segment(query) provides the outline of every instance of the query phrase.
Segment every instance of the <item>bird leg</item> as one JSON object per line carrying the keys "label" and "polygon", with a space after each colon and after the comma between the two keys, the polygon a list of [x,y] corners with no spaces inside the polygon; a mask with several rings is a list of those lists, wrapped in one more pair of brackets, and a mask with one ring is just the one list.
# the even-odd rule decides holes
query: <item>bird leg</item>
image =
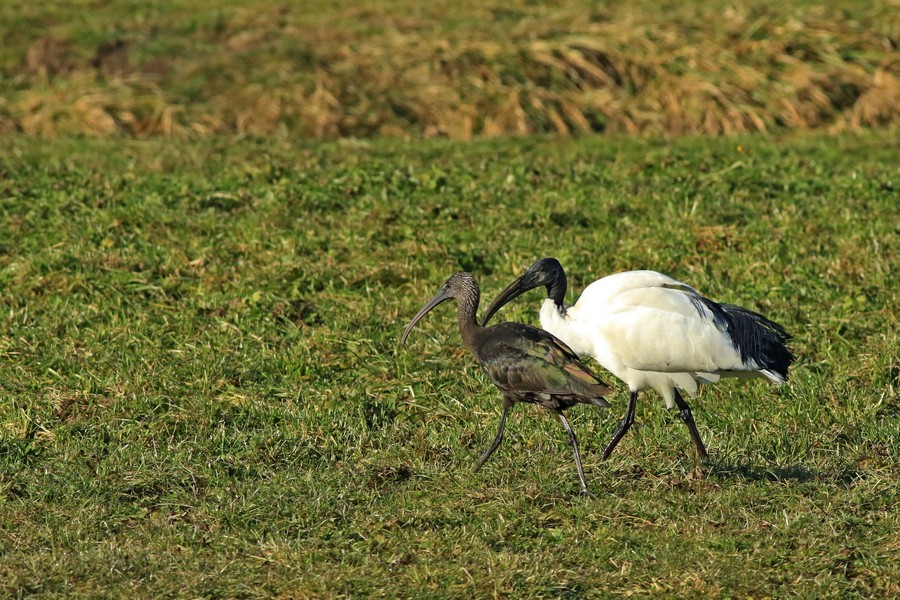
{"label": "bird leg", "polygon": [[625,417],[619,423],[619,427],[611,440],[603,452],[602,459],[607,459],[613,451],[618,443],[631,427],[634,421],[638,391],[631,390],[629,398],[629,402]]}
{"label": "bird leg", "polygon": [[696,448],[701,461],[708,461],[708,453],[701,439],[692,415],[692,410],[676,388],[674,397],[676,404],[680,411],[680,417],[688,427],[692,439]]}
{"label": "bird leg", "polygon": [[494,440],[488,449],[483,453],[473,471],[475,474],[479,471],[483,465],[500,445],[503,439],[506,421],[510,410],[514,403],[508,398],[504,396],[504,406],[498,430]]}
{"label": "bird leg", "polygon": [[558,411],[557,413],[567,433],[570,442],[573,448],[577,470],[582,488],[582,494],[587,496],[594,497],[588,488],[585,479],[576,435],[562,412]]}

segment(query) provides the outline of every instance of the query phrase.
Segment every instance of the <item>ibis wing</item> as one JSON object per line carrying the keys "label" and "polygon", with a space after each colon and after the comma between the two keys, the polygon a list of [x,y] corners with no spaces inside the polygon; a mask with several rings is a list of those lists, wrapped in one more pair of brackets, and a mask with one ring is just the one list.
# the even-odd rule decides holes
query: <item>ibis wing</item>
{"label": "ibis wing", "polygon": [[603,317],[597,319],[598,325],[608,343],[614,343],[617,357],[625,365],[634,369],[667,372],[689,372],[700,371],[712,373],[722,370],[740,369],[742,365],[741,357],[734,347],[719,317],[703,304],[703,298],[690,290],[667,287],[658,287],[631,291],[621,295],[607,308]]}
{"label": "ibis wing", "polygon": [[602,384],[602,382],[579,358],[567,345],[560,340],[547,334],[541,342],[535,345],[535,352],[531,355],[542,359],[562,370],[572,378],[587,384]]}
{"label": "ibis wing", "polygon": [[642,293],[658,289],[667,289],[678,290],[690,294],[698,294],[694,288],[671,277],[658,272],[645,270],[639,270],[612,274],[597,280],[586,287],[575,305],[586,305],[593,308],[610,305],[621,299],[623,295],[633,292]]}
{"label": "ibis wing", "polygon": [[572,389],[573,385],[598,386],[606,386],[578,357],[566,344],[545,331],[523,325],[503,323],[504,326],[517,326],[510,329],[510,335],[497,338],[490,348],[486,348],[485,367],[491,377],[500,385],[510,385],[517,390],[540,392],[555,392]]}
{"label": "ibis wing", "polygon": [[564,390],[568,381],[566,374],[555,366],[539,359],[518,353],[511,349],[509,353],[504,356],[488,360],[483,363],[486,372],[500,389],[506,391],[512,391],[542,393]]}

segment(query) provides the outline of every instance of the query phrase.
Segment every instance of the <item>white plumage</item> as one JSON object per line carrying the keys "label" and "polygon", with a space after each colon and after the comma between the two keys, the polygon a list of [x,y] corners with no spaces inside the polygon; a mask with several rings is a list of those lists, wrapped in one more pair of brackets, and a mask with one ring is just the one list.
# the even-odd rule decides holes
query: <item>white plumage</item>
{"label": "white plumage", "polygon": [[669,409],[678,407],[702,459],[707,457],[688,406],[678,390],[683,390],[693,397],[700,384],[717,382],[721,377],[764,377],[776,385],[786,381],[788,369],[794,358],[786,344],[790,337],[781,326],[752,311],[732,305],[716,303],[702,296],[693,288],[664,274],[652,271],[629,271],[608,276],[591,283],[571,307],[564,304],[566,285],[565,273],[557,260],[549,258],[537,262],[495,299],[485,314],[484,323],[501,307],[519,295],[533,288],[545,286],[549,295],[540,308],[540,321],[543,328],[568,344],[575,352],[593,357],[605,368],[628,385],[630,392],[629,409],[604,454],[606,458],[633,422],[635,401],[639,391],[653,389],[660,393]]}

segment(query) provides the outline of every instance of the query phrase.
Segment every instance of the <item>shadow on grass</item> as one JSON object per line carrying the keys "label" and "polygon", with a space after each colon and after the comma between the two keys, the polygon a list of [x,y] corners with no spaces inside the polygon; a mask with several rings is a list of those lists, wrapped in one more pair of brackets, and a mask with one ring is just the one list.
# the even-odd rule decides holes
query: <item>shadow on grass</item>
{"label": "shadow on grass", "polygon": [[806,482],[819,478],[818,474],[801,465],[771,468],[746,465],[713,464],[709,468],[709,475],[723,479],[738,478],[753,481],[785,481]]}

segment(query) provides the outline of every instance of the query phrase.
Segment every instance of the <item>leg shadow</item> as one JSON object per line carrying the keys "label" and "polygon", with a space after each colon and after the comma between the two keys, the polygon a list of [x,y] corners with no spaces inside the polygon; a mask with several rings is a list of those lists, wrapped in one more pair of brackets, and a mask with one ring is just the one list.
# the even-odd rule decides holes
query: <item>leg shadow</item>
{"label": "leg shadow", "polygon": [[795,465],[784,467],[762,467],[747,465],[728,465],[719,463],[709,465],[709,475],[722,479],[742,479],[752,481],[768,481],[779,482],[783,481],[806,482],[819,478],[819,474],[801,465]]}

